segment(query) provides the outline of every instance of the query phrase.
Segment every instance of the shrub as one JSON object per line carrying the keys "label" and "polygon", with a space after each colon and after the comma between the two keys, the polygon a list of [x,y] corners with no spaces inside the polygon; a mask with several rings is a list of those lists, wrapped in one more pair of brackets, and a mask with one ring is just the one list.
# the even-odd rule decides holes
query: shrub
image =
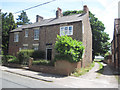
{"label": "shrub", "polygon": [[108,52],[104,55],[104,59],[106,59],[106,60],[111,58],[111,54],[112,53]]}
{"label": "shrub", "polygon": [[33,54],[34,50],[22,50],[17,53],[17,57],[19,61],[19,64],[23,64],[27,65],[29,60],[29,56],[30,58]]}
{"label": "shrub", "polygon": [[29,49],[26,49],[19,51],[18,54],[19,52],[24,53],[30,57],[33,55],[34,50],[30,49],[32,50]]}
{"label": "shrub", "polygon": [[45,52],[43,51],[36,50],[35,52],[34,50],[32,57],[35,59],[44,59],[45,57]]}
{"label": "shrub", "polygon": [[55,61],[58,60],[66,60],[72,62],[73,62],[72,58],[73,57],[69,55],[59,54],[57,56],[56,54],[54,59]]}
{"label": "shrub", "polygon": [[55,63],[47,60],[36,60],[35,62],[34,60],[32,64],[35,65],[42,65],[51,66],[55,65],[53,64]]}
{"label": "shrub", "polygon": [[15,56],[7,55],[3,55],[2,58],[2,63],[5,64],[3,63],[8,63],[8,60],[11,59],[15,58]]}
{"label": "shrub", "polygon": [[14,63],[18,64],[19,62],[19,61],[16,57],[12,57],[14,58],[8,60],[8,63]]}
{"label": "shrub", "polygon": [[74,40],[70,37],[66,36],[68,35],[64,36],[61,36],[57,35],[57,40],[55,44],[55,47],[56,51],[62,55],[70,55],[72,58],[72,62],[79,62],[80,60],[81,58],[82,60],[82,56],[84,49],[84,45],[83,47],[82,42],[75,40]]}
{"label": "shrub", "polygon": [[20,51],[19,53],[18,51],[17,57],[19,61],[19,64],[24,64],[28,63],[29,57],[27,53],[25,52]]}

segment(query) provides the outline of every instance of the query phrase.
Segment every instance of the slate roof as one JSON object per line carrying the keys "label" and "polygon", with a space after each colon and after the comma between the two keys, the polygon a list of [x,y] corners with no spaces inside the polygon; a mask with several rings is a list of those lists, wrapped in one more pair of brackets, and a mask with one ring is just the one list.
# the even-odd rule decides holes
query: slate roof
{"label": "slate roof", "polygon": [[22,29],[29,28],[37,27],[42,26],[46,26],[58,24],[65,23],[74,22],[78,21],[82,21],[84,14],[77,14],[73,15],[65,16],[58,18],[57,18],[43,19],[42,21],[33,23],[33,24],[24,25],[13,30],[10,32],[22,31]]}

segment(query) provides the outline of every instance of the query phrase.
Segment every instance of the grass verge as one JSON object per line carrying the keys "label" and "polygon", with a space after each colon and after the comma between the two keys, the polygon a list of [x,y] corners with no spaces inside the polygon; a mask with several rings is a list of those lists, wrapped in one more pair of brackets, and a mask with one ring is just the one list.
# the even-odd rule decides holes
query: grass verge
{"label": "grass verge", "polygon": [[83,75],[88,72],[95,66],[95,62],[93,62],[89,67],[77,69],[75,71],[72,75],[73,76],[79,77],[79,76]]}

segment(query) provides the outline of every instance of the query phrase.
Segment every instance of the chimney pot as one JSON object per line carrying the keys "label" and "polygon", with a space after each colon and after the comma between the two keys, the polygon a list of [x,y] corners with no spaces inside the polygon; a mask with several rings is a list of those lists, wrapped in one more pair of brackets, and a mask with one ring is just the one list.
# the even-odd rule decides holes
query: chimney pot
{"label": "chimney pot", "polygon": [[56,18],[59,18],[63,16],[62,11],[63,10],[58,7],[56,13]]}
{"label": "chimney pot", "polygon": [[43,17],[38,15],[36,15],[36,22],[41,22],[43,19]]}
{"label": "chimney pot", "polygon": [[84,4],[83,9],[84,13],[89,13],[89,10],[86,4],[85,6]]}

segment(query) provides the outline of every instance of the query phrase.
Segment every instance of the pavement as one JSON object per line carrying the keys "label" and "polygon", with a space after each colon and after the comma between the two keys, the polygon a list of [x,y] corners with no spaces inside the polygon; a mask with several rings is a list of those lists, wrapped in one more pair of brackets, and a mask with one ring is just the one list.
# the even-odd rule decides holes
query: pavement
{"label": "pavement", "polygon": [[16,74],[32,78],[39,80],[41,80],[47,82],[53,82],[59,85],[63,85],[71,88],[118,88],[118,82],[114,74],[113,74],[111,69],[106,64],[102,63],[104,65],[104,69],[103,73],[98,73],[99,69],[99,64],[97,63],[95,63],[95,66],[87,73],[86,74],[79,77],[70,76],[66,76],[56,75],[44,73],[31,71],[26,69],[14,68],[7,67],[3,66],[0,66],[0,69],[7,72]]}

